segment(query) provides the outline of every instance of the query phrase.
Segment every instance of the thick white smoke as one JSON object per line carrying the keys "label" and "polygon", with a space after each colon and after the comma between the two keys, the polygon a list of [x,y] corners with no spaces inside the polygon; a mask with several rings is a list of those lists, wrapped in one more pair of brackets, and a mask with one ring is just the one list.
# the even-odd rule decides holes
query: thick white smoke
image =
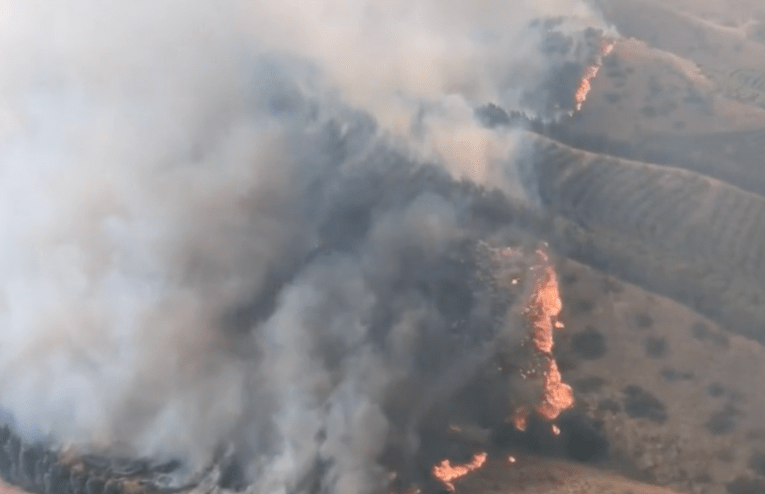
{"label": "thick white smoke", "polygon": [[[16,429],[28,438],[44,437],[88,451],[184,460],[189,472],[196,472],[233,448],[246,459],[244,478],[255,480],[255,492],[289,492],[319,488],[342,494],[376,491],[387,478],[379,459],[392,444],[401,451],[416,451],[422,441],[413,425],[436,398],[420,393],[439,379],[412,378],[429,364],[422,345],[450,321],[449,307],[396,284],[396,277],[444,266],[427,264],[470,237],[462,204],[407,178],[422,160],[437,163],[452,174],[521,193],[509,164],[517,140],[512,132],[483,128],[473,110],[488,103],[532,114],[548,111],[529,95],[548,81],[555,65],[585,58],[578,34],[588,27],[604,28],[599,17],[582,0],[514,1],[356,0],[253,2],[160,1],[156,2],[34,2],[6,1],[0,13],[0,405],[14,417]],[[545,36],[554,31],[573,44],[557,51],[543,49]],[[561,17],[547,28],[531,21]],[[474,367],[469,358],[455,375]],[[321,480],[307,480],[317,470]]]}

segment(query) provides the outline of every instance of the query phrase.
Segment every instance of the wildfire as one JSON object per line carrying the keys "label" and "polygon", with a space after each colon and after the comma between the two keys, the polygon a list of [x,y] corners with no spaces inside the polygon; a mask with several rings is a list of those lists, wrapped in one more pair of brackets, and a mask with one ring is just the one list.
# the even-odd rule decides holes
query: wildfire
{"label": "wildfire", "polygon": [[440,464],[434,466],[431,473],[444,484],[449,491],[454,491],[454,486],[452,482],[483,466],[487,458],[487,453],[483,452],[474,455],[471,462],[463,464],[452,465],[448,459],[444,459]]}
{"label": "wildfire", "polygon": [[606,56],[610,54],[613,50],[615,45],[615,42],[611,41],[603,42],[603,46],[601,56],[605,57]]}
{"label": "wildfire", "polygon": [[576,111],[581,110],[582,106],[586,99],[591,89],[591,80],[597,76],[602,62],[602,58],[611,53],[614,47],[614,41],[604,41],[602,45],[600,55],[595,63],[587,67],[578,87],[575,94],[575,107]]}
{"label": "wildfire", "polygon": [[[531,297],[525,309],[528,318],[531,326],[532,336],[532,342],[538,351],[547,354],[551,353],[553,345],[553,330],[556,326],[555,319],[562,309],[562,303],[559,295],[556,275],[552,267],[548,265],[541,265],[543,272]],[[547,261],[546,254],[538,249],[538,254],[543,263]]]}
{"label": "wildfire", "polygon": [[576,104],[575,107],[576,111],[581,110],[582,106],[588,95],[591,89],[591,80],[596,76],[599,71],[600,65],[591,65],[586,70],[580,82],[580,84],[575,94],[575,100]]}
{"label": "wildfire", "polygon": [[547,368],[544,373],[543,386],[543,398],[536,410],[543,417],[548,420],[556,419],[560,413],[573,405],[573,393],[572,388],[563,382],[555,360],[552,356],[553,340],[553,329],[558,326],[556,319],[562,309],[562,303],[559,292],[556,273],[550,265],[548,255],[541,249],[537,249],[537,255],[540,263],[536,268],[541,268],[541,272],[526,308],[526,313],[529,320],[531,332],[531,341],[538,351],[547,356]]}
{"label": "wildfire", "polygon": [[525,408],[519,407],[514,412],[511,420],[515,428],[520,431],[525,431],[527,426],[528,412]]}
{"label": "wildfire", "polygon": [[[529,333],[526,340],[533,355],[533,363],[520,374],[525,378],[541,376],[542,397],[533,408],[521,406],[514,409],[512,415],[507,419],[517,430],[526,430],[530,413],[534,412],[546,420],[554,420],[563,411],[571,407],[574,401],[572,388],[562,381],[562,377],[552,353],[554,331],[564,326],[557,319],[563,308],[556,273],[544,248],[536,249],[536,261],[529,269],[520,269],[526,265],[526,256],[520,249],[504,248],[492,248],[484,245],[491,255],[494,271],[491,278],[497,286],[507,289],[521,282],[530,282],[530,290],[521,311],[525,317]],[[447,458],[432,467],[432,475],[450,491],[455,491],[454,481],[482,467],[487,459],[487,452],[474,454],[471,462],[452,465]],[[449,431],[460,432],[460,426],[449,424]],[[553,423],[553,434],[560,435],[560,429]],[[513,456],[508,456],[507,461],[512,464],[518,460]]]}
{"label": "wildfire", "polygon": [[548,368],[544,377],[544,396],[542,401],[537,407],[537,412],[543,417],[548,420],[553,420],[559,416],[561,412],[571,407],[574,402],[573,391],[571,387],[563,382],[555,360],[550,359],[548,364]]}
{"label": "wildfire", "polygon": [[[529,340],[539,354],[543,356],[547,363],[543,375],[543,393],[541,401],[536,407],[536,411],[539,415],[548,420],[553,420],[559,416],[561,412],[571,407],[574,402],[573,389],[563,381],[552,353],[554,343],[553,336],[553,330],[564,326],[556,320],[562,309],[556,273],[549,263],[549,258],[543,249],[536,250],[538,264],[531,269],[537,273],[534,288],[523,311],[527,318],[530,332]],[[516,428],[522,431],[526,429],[528,412],[523,408],[517,408],[514,412],[512,421]]]}

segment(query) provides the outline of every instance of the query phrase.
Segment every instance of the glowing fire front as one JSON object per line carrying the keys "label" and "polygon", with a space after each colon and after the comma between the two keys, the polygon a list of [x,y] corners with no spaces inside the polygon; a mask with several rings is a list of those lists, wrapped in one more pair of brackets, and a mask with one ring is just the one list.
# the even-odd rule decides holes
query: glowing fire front
{"label": "glowing fire front", "polygon": [[544,377],[544,393],[543,400],[537,406],[536,411],[544,418],[548,420],[553,420],[559,416],[561,412],[571,407],[574,402],[573,392],[571,387],[563,382],[555,360],[550,359]]}
{"label": "glowing fire front", "polygon": [[[556,319],[563,307],[558,288],[557,277],[546,253],[541,249],[537,249],[538,264],[532,267],[531,271],[537,274],[533,289],[523,311],[527,319],[530,333],[529,340],[536,350],[546,361],[546,367],[543,371],[542,388],[543,386],[542,398],[536,407],[536,412],[547,420],[553,420],[559,416],[561,412],[573,406],[574,400],[572,388],[563,381],[552,352],[554,342],[553,337],[553,330],[564,326]],[[518,430],[525,430],[526,426],[527,413],[525,409],[517,408],[513,415],[513,422]]]}
{"label": "glowing fire front", "polygon": [[553,346],[553,330],[557,325],[555,319],[562,310],[562,303],[559,295],[556,275],[552,267],[546,264],[548,260],[547,256],[542,250],[538,250],[537,254],[540,260],[540,264],[534,267],[543,272],[539,276],[534,290],[524,310],[531,327],[531,339],[534,346],[540,353],[551,354]]}
{"label": "glowing fire front", "polygon": [[525,431],[527,426],[528,416],[528,412],[525,408],[519,407],[513,413],[511,421],[516,429],[520,431]]}
{"label": "glowing fire front", "polygon": [[591,82],[597,75],[601,66],[603,57],[604,57],[611,53],[614,47],[614,41],[604,41],[601,47],[601,51],[596,63],[588,66],[583,75],[579,85],[575,93],[575,107],[576,111],[580,111],[591,89]]}
{"label": "glowing fire front", "polygon": [[[525,343],[530,353],[530,360],[520,373],[524,379],[538,379],[541,387],[541,396],[538,403],[529,407],[523,406],[516,407],[508,419],[519,430],[525,431],[531,411],[548,420],[553,420],[559,416],[561,412],[573,406],[574,400],[572,388],[564,382],[552,352],[554,344],[554,331],[565,326],[557,319],[563,309],[556,272],[544,247],[537,248],[534,254],[534,259],[530,260],[521,248],[503,247],[491,247],[483,242],[482,246],[489,255],[491,273],[488,277],[499,291],[522,292],[527,290],[521,310],[528,332]],[[606,52],[611,48],[604,48]]]}
{"label": "glowing fire front", "polygon": [[448,459],[443,460],[440,464],[434,466],[431,473],[446,486],[449,491],[454,491],[453,481],[458,479],[477,469],[481,468],[486,461],[488,453],[482,452],[474,455],[472,460],[468,463],[452,465]]}
{"label": "glowing fire front", "polygon": [[[544,248],[536,249],[535,260],[528,268],[527,257],[520,249],[504,248],[491,248],[484,244],[490,254],[494,271],[491,278],[498,287],[519,287],[524,278],[528,281],[529,291],[521,310],[529,332],[525,344],[537,359],[521,375],[540,377],[541,397],[532,410],[545,420],[554,420],[565,410],[573,406],[574,400],[572,388],[564,382],[552,353],[554,342],[554,331],[564,326],[557,318],[563,308],[558,286],[557,275]],[[455,491],[455,481],[481,468],[487,462],[487,452],[474,454],[472,461],[462,464],[453,464],[446,458],[432,468],[432,475],[450,491]],[[526,430],[531,409],[521,406],[514,409],[509,419],[518,430]],[[560,435],[560,429],[552,424],[553,434]],[[515,464],[516,458],[510,455],[507,462]],[[459,426],[450,426],[450,430],[460,432]]]}

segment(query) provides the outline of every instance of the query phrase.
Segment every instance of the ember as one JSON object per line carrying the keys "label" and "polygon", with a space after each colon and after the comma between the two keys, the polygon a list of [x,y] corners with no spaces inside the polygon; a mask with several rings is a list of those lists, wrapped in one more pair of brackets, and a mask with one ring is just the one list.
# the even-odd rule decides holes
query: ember
{"label": "ember", "polygon": [[515,428],[520,431],[525,431],[527,426],[528,413],[525,408],[517,408],[514,412],[513,416],[511,420]]}

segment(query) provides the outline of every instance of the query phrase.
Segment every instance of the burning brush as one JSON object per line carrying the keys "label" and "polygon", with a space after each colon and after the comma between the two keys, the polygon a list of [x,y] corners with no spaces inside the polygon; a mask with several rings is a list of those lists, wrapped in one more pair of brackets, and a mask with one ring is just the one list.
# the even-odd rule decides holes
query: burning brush
{"label": "burning brush", "polygon": [[614,40],[604,39],[601,44],[601,51],[595,62],[587,67],[583,75],[579,85],[575,93],[575,110],[580,111],[591,89],[591,82],[597,75],[603,62],[603,58],[610,54],[613,50],[615,44]]}
{"label": "burning brush", "polygon": [[[564,411],[570,409],[574,405],[573,389],[563,381],[552,351],[554,343],[554,330],[563,328],[563,324],[557,319],[562,309],[556,274],[544,247],[537,248],[534,253],[534,260],[528,267],[528,260],[522,249],[492,247],[482,242],[481,247],[487,252],[492,273],[490,278],[495,290],[508,292],[525,285],[529,291],[520,310],[529,332],[520,345],[527,351],[528,363],[520,368],[519,375],[526,381],[537,384],[539,397],[536,403],[516,406],[508,420],[520,431],[525,431],[531,412],[546,421],[553,421]],[[453,463],[447,458],[432,467],[432,475],[450,491],[454,491],[454,481],[479,469],[485,464],[488,456],[485,450],[474,454],[472,459],[465,463]],[[549,428],[554,436],[560,435],[560,428],[552,423]],[[450,430],[458,434],[464,434],[461,426],[451,425]],[[474,439],[480,435],[469,429],[465,437]],[[511,307],[508,319],[512,319],[517,307]],[[515,458],[510,456],[508,461],[514,464]]]}
{"label": "burning brush", "polygon": [[[494,284],[497,289],[507,291],[512,290],[524,281],[528,291],[520,311],[524,318],[528,330],[527,337],[521,344],[527,351],[527,363],[521,367],[519,374],[524,380],[541,380],[541,399],[531,408],[546,420],[554,420],[564,411],[573,406],[573,392],[570,386],[564,383],[552,352],[554,343],[554,331],[565,326],[557,319],[563,307],[558,288],[557,276],[544,247],[537,248],[534,254],[535,258],[525,272],[521,271],[525,258],[522,250],[509,248],[492,248],[484,244],[490,255],[495,270]],[[519,430],[525,430],[529,411],[527,406],[515,407],[511,420]],[[512,314],[508,314],[508,319],[514,319]],[[511,311],[519,310],[514,307]]]}

